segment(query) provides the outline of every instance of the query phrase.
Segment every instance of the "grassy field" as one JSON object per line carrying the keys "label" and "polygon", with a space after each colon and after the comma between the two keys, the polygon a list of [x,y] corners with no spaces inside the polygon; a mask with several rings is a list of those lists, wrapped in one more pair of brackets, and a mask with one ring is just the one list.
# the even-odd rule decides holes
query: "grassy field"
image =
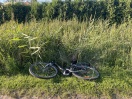
{"label": "grassy field", "polygon": [[101,97],[106,96],[104,97],[110,98],[114,96],[115,95],[122,98],[130,98],[132,94],[132,87],[131,83],[132,81],[131,77],[132,73],[130,70],[125,70],[118,67],[112,68],[112,69],[108,67],[104,67],[103,69],[99,69],[101,76],[99,79],[93,81],[89,81],[78,79],[74,77],[72,77],[58,76],[52,79],[48,80],[38,79],[33,77],[29,75],[23,75],[21,74],[9,77],[10,76],[1,76],[0,83],[0,93],[2,94],[11,95],[12,97],[21,96],[21,97],[26,96],[35,96],[42,97],[40,96],[46,97],[50,96],[51,97],[59,96],[62,98],[66,98],[71,96],[80,95],[90,97]]}
{"label": "grassy field", "polygon": [[[80,23],[75,20],[67,21],[63,21],[55,20],[50,22],[42,21],[37,23],[34,19],[32,22],[24,24],[19,24],[13,21],[5,23],[0,26],[0,65],[1,66],[0,73],[0,93],[10,95],[14,97],[18,96],[39,96],[39,97],[43,96],[48,97],[48,96],[53,97],[58,96],[62,98],[66,98],[68,97],[75,96],[78,94],[83,96],[92,97],[101,97],[106,96],[104,97],[110,98],[115,95],[121,97],[127,98],[132,97],[132,45],[132,26],[131,22],[124,23],[118,26],[114,25],[110,26],[107,21],[103,22],[104,21],[98,21],[94,22],[94,20],[89,21]],[[33,77],[29,75],[28,70],[29,66],[34,62],[41,60],[42,61],[48,62],[54,59],[58,64],[62,65],[65,63],[69,64],[69,57],[77,52],[79,53],[79,61],[89,62],[99,70],[100,74],[100,78],[96,80],[89,81],[78,79],[72,76],[71,77],[67,77],[60,75],[52,79],[46,80],[38,79]]]}

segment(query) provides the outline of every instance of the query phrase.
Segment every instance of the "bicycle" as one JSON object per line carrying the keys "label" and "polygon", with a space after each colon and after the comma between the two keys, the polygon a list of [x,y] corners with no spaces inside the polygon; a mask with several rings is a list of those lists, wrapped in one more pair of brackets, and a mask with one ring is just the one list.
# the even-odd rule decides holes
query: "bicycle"
{"label": "bicycle", "polygon": [[97,79],[99,77],[99,73],[95,68],[90,66],[90,64],[82,63],[78,63],[76,62],[78,61],[74,60],[72,61],[71,62],[71,66],[70,64],[69,68],[65,68],[65,69],[60,66],[55,62],[46,63],[40,62],[33,64],[29,67],[29,73],[33,76],[38,78],[47,79],[55,77],[58,73],[58,70],[60,70],[62,74],[67,76],[71,74],[73,74],[75,77],[80,78],[86,80],[90,80]]}
{"label": "bicycle", "polygon": [[[82,63],[77,63],[78,55],[78,53],[75,53],[77,54],[72,57],[71,66],[70,64],[69,68],[65,68],[65,69],[60,66],[56,63],[54,62],[46,63],[40,62],[32,64],[29,68],[29,73],[33,76],[38,78],[47,79],[55,77],[57,74],[59,69],[61,71],[63,75],[67,75],[67,76],[71,74],[72,74],[77,77],[82,79],[89,80],[95,79],[99,77],[99,73],[95,68],[90,66],[90,65]],[[31,46],[31,41],[36,39],[36,37],[34,38],[31,37],[26,34],[22,33],[23,37],[28,39],[29,45],[30,46],[29,49],[33,49],[37,51],[34,51],[31,55],[35,54],[40,51],[40,47],[35,47]]]}

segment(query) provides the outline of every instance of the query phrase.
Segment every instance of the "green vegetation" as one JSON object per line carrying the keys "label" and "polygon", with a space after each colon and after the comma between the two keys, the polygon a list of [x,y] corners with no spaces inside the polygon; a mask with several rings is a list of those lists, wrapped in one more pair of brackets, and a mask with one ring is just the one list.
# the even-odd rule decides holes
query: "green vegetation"
{"label": "green vegetation", "polygon": [[[105,1],[94,2],[90,1],[67,1],[63,2],[58,0],[51,2],[47,2],[40,4],[36,2],[32,2],[31,6],[22,5],[22,4],[9,5],[0,7],[0,94],[5,94],[10,95],[14,97],[21,96],[28,96],[49,97],[57,97],[66,98],[79,95],[84,98],[85,96],[90,97],[102,97],[111,98],[116,96],[119,97],[125,97],[129,98],[132,97],[132,34],[132,2],[120,1],[116,0],[107,2],[107,0]],[[29,75],[28,69],[30,65],[37,61],[41,61],[48,62],[55,60],[58,64],[64,66],[64,67],[69,65],[71,55],[75,54],[77,51],[79,54],[78,62],[89,62],[96,67],[100,74],[100,78],[96,80],[90,81],[83,80],[73,77],[74,76],[68,77],[62,76],[61,74],[56,77],[52,79],[45,80],[36,78]]]}
{"label": "green vegetation", "polygon": [[24,22],[31,21],[32,18],[36,18],[38,20],[42,20],[40,19],[47,20],[52,20],[56,19],[61,20],[70,20],[75,19],[81,22],[84,21],[91,19],[99,20],[97,19],[107,20],[109,19],[110,24],[114,24],[115,23],[120,24],[124,22],[125,21],[127,21],[132,18],[132,2],[131,0],[125,1],[127,0],[102,0],[97,2],[86,0],[87,1],[79,0],[72,1],[70,0],[62,1],[58,0],[54,0],[51,2],[45,2],[41,4],[37,3],[36,0],[35,1],[30,4],[32,5],[24,5],[20,3],[17,3],[13,5],[8,5],[1,7],[0,8],[0,23],[4,23],[6,21],[13,19],[19,22],[19,23]]}
{"label": "green vegetation", "polygon": [[[111,97],[116,94],[121,96],[128,97],[132,96],[132,84],[131,86],[132,78],[132,33],[132,25],[131,21],[122,24],[118,26],[114,24],[110,27],[109,22],[105,21],[95,21],[93,20],[79,23],[76,19],[69,21],[61,21],[57,20],[49,21],[43,21],[39,22],[34,20],[29,23],[21,24],[17,24],[19,23],[13,21],[7,22],[0,26],[0,67],[1,65],[0,74],[0,93],[2,94],[17,95],[11,93],[16,93],[21,96],[26,95],[30,96],[33,94],[37,96],[42,96],[42,95],[46,96],[50,95],[51,96],[55,96],[59,95],[61,97],[65,98],[70,96],[71,94],[74,95],[78,94],[86,96],[90,96],[99,97],[104,96]],[[34,62],[41,60],[47,62],[54,60],[61,65],[69,61],[69,57],[77,51],[79,52],[79,61],[89,62],[97,68],[101,75],[99,79],[92,81],[87,81],[75,78],[76,77],[65,77],[61,75],[49,80],[44,80],[35,78],[29,75],[28,70],[29,66]]]}
{"label": "green vegetation", "polygon": [[14,97],[19,96],[35,96],[42,97],[40,96],[46,97],[50,96],[51,97],[59,96],[60,97],[64,99],[65,99],[68,97],[74,96],[78,94],[79,95],[90,97],[99,97],[106,96],[109,98],[114,96],[112,95],[117,95],[118,97],[120,96],[121,98],[126,97],[129,99],[132,94],[132,87],[131,83],[132,81],[131,76],[132,74],[130,70],[125,70],[119,67],[110,68],[108,67],[103,67],[103,69],[99,69],[101,74],[101,75],[100,79],[93,81],[89,81],[78,79],[74,77],[68,77],[58,76],[52,79],[48,80],[38,79],[28,75],[21,75],[21,74],[14,76],[8,77],[10,76],[1,76],[0,83],[0,90],[1,94],[5,94],[10,95]]}

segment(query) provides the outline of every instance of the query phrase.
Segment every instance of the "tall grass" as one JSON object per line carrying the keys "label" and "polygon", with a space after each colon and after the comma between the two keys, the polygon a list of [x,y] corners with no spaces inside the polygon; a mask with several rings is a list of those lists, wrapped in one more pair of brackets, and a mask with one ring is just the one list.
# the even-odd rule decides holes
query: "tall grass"
{"label": "tall grass", "polygon": [[118,26],[114,25],[110,26],[109,25],[107,21],[103,22],[103,21],[94,22],[94,20],[89,21],[85,22],[79,23],[78,22],[73,20],[71,21],[60,21],[56,20],[49,22],[44,21],[38,22],[34,21],[24,24],[18,24],[15,22],[11,21],[4,24],[0,26],[0,63],[2,67],[2,69],[8,72],[13,72],[20,71],[24,69],[28,68],[29,64],[35,62],[38,57],[47,62],[54,60],[61,64],[64,63],[59,61],[61,61],[68,62],[71,56],[77,52],[79,53],[79,61],[82,61],[89,62],[96,66],[96,65],[100,67],[103,66],[117,66],[129,69],[132,67],[131,65],[132,61],[132,49],[131,51],[132,45],[132,31],[131,26],[132,26],[131,22],[129,22],[122,24]]}

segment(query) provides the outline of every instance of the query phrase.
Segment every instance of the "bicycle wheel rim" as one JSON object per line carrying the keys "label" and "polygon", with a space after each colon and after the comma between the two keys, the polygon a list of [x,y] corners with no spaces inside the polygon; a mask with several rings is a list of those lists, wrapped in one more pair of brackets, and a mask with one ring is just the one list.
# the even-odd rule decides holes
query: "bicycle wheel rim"
{"label": "bicycle wheel rim", "polygon": [[52,78],[56,76],[58,71],[57,71],[56,67],[53,66],[48,63],[36,63],[32,65],[31,65],[29,69],[29,73],[33,76],[39,78],[45,79]]}
{"label": "bicycle wheel rim", "polygon": [[73,66],[72,68],[72,72],[73,70],[72,74],[77,77],[85,80],[91,80],[96,79],[100,76],[99,75],[98,71],[94,68],[86,66],[80,66],[82,65],[78,66]]}

